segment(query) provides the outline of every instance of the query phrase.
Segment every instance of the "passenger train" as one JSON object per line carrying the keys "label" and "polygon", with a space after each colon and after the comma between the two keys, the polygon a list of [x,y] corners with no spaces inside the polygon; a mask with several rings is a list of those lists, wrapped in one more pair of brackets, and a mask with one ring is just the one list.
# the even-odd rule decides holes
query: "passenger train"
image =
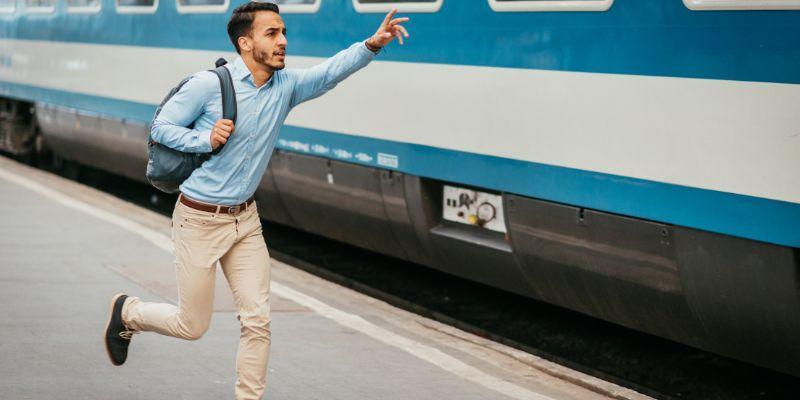
{"label": "passenger train", "polygon": [[[396,6],[410,18],[411,35],[404,46],[390,45],[371,64],[322,97],[296,108],[287,120],[274,155],[256,195],[265,220],[292,226],[761,366],[800,377],[800,0],[434,0],[420,1],[346,0],[277,0],[288,29],[288,68],[308,67],[372,33],[386,10]],[[144,181],[148,126],[157,103],[183,78],[211,66],[218,57],[235,58],[225,27],[231,11],[242,0],[0,0],[0,144],[5,152],[22,156],[47,150],[59,158]]]}

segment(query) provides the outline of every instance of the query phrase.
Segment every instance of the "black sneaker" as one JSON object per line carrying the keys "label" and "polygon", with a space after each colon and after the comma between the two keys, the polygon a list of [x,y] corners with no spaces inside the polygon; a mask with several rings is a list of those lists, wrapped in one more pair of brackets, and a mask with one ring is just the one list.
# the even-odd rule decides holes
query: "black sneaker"
{"label": "black sneaker", "polygon": [[133,334],[138,333],[138,331],[129,330],[124,324],[122,318],[122,308],[127,295],[120,293],[112,298],[110,305],[110,313],[105,334],[105,343],[107,352],[112,363],[116,366],[122,365],[126,360],[129,346]]}

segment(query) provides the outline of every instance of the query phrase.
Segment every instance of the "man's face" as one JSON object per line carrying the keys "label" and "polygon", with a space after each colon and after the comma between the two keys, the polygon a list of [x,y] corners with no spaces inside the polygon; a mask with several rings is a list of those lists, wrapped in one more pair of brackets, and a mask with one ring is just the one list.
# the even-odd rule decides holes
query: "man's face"
{"label": "man's face", "polygon": [[261,11],[256,13],[255,19],[252,24],[252,30],[249,36],[245,38],[250,45],[250,49],[253,59],[257,62],[272,70],[282,70],[285,66],[285,52],[287,43],[285,26],[279,14],[267,11]]}

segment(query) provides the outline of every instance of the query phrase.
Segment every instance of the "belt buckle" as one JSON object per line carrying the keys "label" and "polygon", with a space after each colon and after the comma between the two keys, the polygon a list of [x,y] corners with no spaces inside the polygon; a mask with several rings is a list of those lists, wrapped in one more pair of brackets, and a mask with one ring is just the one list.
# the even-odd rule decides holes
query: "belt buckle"
{"label": "belt buckle", "polygon": [[233,206],[228,208],[228,214],[233,215],[233,214],[237,214],[240,212],[241,208],[240,204],[236,206]]}

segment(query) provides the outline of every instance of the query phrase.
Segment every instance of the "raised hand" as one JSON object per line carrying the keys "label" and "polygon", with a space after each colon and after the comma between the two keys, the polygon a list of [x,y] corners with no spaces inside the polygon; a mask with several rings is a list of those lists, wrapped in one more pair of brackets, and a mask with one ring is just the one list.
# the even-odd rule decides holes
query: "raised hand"
{"label": "raised hand", "polygon": [[374,35],[367,40],[368,46],[372,48],[381,48],[388,44],[395,38],[397,38],[400,45],[403,45],[403,37],[409,38],[408,32],[402,23],[409,21],[409,18],[405,17],[399,18],[393,18],[398,9],[394,9],[388,13],[380,26]]}
{"label": "raised hand", "polygon": [[221,145],[225,144],[232,133],[234,128],[233,121],[226,119],[219,119],[216,123],[212,130],[210,140],[211,145],[213,150]]}

